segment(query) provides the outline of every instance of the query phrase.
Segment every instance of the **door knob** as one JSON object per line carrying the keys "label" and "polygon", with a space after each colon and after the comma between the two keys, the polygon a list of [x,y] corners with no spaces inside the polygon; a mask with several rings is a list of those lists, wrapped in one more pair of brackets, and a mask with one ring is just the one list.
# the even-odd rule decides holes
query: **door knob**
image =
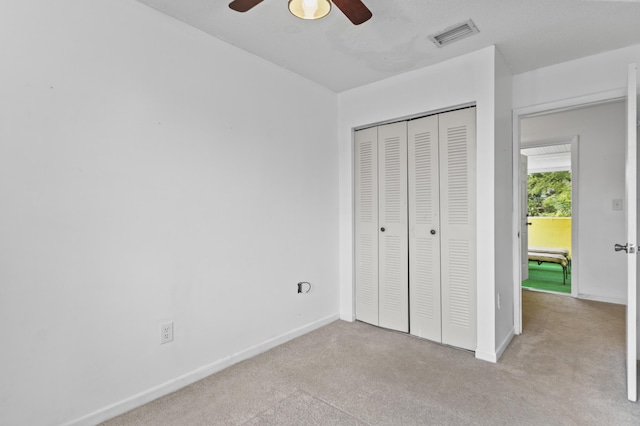
{"label": "door knob", "polygon": [[615,251],[624,251],[630,254],[635,254],[636,252],[636,246],[637,245],[628,243],[624,245],[616,244],[614,246]]}
{"label": "door knob", "polygon": [[433,230],[430,230],[431,235],[435,235],[436,233],[436,231],[432,229]]}
{"label": "door knob", "polygon": [[383,227],[380,228],[381,232],[385,232],[385,228]]}
{"label": "door knob", "polygon": [[614,245],[614,249],[617,253],[617,251],[623,251],[628,252],[628,245],[626,244],[624,245],[616,244]]}

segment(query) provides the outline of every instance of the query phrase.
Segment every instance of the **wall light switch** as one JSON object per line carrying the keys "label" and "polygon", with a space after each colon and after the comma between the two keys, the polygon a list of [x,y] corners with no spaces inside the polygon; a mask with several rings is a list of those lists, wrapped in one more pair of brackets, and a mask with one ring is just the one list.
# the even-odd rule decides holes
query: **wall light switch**
{"label": "wall light switch", "polygon": [[619,211],[623,210],[623,200],[621,199],[613,199],[612,202],[612,210],[617,211],[615,210]]}

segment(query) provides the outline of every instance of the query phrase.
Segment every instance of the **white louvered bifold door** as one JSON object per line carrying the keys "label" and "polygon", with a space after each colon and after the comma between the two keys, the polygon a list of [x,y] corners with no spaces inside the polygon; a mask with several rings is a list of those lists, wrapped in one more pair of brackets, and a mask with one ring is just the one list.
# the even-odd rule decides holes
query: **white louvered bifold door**
{"label": "white louvered bifold door", "polygon": [[471,350],[476,350],[476,259],[475,178],[476,174],[475,163],[475,107],[442,114],[439,117],[440,153],[441,250],[442,332],[442,343]]}
{"label": "white louvered bifold door", "polygon": [[355,132],[355,247],[356,269],[355,273],[356,281],[356,319],[378,326],[378,181],[377,128],[373,127]]}
{"label": "white louvered bifold door", "polygon": [[441,342],[440,245],[438,137],[438,116],[432,116],[409,121],[408,126],[408,173],[409,203],[409,266],[410,334],[439,342]]}
{"label": "white louvered bifold door", "polygon": [[379,326],[405,332],[409,332],[408,267],[407,178],[407,122],[378,126],[378,162],[379,186]]}

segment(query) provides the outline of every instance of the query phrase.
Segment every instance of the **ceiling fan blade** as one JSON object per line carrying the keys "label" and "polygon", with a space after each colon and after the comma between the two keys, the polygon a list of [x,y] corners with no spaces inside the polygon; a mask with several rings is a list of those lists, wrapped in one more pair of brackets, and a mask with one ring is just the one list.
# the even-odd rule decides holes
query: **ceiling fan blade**
{"label": "ceiling fan blade", "polygon": [[354,25],[358,25],[364,23],[372,17],[372,12],[363,4],[361,0],[332,0],[335,5],[343,12]]}
{"label": "ceiling fan blade", "polygon": [[245,12],[249,10],[263,1],[264,0],[233,0],[229,5],[229,7],[233,10],[240,12]]}

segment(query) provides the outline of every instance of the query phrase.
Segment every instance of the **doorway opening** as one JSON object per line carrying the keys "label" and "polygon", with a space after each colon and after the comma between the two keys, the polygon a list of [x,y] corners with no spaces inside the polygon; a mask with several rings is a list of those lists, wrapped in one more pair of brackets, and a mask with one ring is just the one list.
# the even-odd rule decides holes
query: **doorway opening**
{"label": "doorway opening", "polygon": [[[620,211],[614,201],[624,199],[624,102],[610,94],[583,98],[576,105],[575,100],[518,110],[514,110],[514,163],[518,165],[514,171],[514,205],[514,211],[522,211],[519,196],[522,192],[520,188],[520,150],[530,144],[550,145],[571,144],[572,219],[571,268],[571,296],[612,303],[625,303],[623,259],[615,254],[611,248],[616,238],[624,232],[624,205]],[[514,267],[514,323],[516,334],[522,333],[522,288],[523,264],[519,261]],[[515,259],[523,259],[523,240],[516,238],[513,246]],[[514,227],[521,233],[531,226],[521,225],[523,218],[519,215],[514,215]],[[575,188],[579,181],[581,190]],[[588,172],[578,174],[582,169]]]}
{"label": "doorway opening", "polygon": [[[585,278],[580,283],[580,298],[612,303],[627,304],[626,337],[627,391],[629,400],[637,401],[637,346],[638,342],[637,327],[636,256],[616,257],[610,242],[627,241],[627,246],[637,240],[636,227],[636,192],[637,130],[638,117],[636,108],[638,96],[637,64],[630,64],[626,88],[517,109],[513,111],[514,172],[513,177],[514,199],[514,211],[519,211],[518,203],[520,170],[518,158],[522,141],[521,128],[525,118],[563,112],[570,114],[582,108],[594,111],[596,107],[608,105],[612,107],[608,112],[601,110],[589,120],[575,125],[574,132],[581,135],[581,168],[585,169],[583,184],[580,244],[581,275]],[[521,266],[519,262],[513,265],[515,291],[514,296],[514,326],[516,335],[523,332],[523,310],[520,278]],[[514,257],[519,260],[521,251],[521,238],[513,238]],[[514,229],[520,230],[520,214],[513,217]],[[585,129],[589,126],[596,126],[589,137],[585,137]],[[569,123],[566,117],[556,122]],[[607,129],[595,123],[608,125]]]}
{"label": "doorway opening", "polygon": [[521,172],[526,182],[520,182],[523,193],[523,212],[526,216],[523,222],[526,227],[522,234],[523,244],[522,258],[523,262],[522,287],[529,290],[565,294],[572,294],[573,234],[573,219],[578,210],[573,208],[575,203],[573,195],[578,193],[577,188],[578,179],[573,179],[575,162],[572,163],[572,142],[575,138],[576,144],[573,150],[577,150],[577,136],[567,140],[539,141],[521,144],[521,154],[526,157],[521,164],[526,169]]}

